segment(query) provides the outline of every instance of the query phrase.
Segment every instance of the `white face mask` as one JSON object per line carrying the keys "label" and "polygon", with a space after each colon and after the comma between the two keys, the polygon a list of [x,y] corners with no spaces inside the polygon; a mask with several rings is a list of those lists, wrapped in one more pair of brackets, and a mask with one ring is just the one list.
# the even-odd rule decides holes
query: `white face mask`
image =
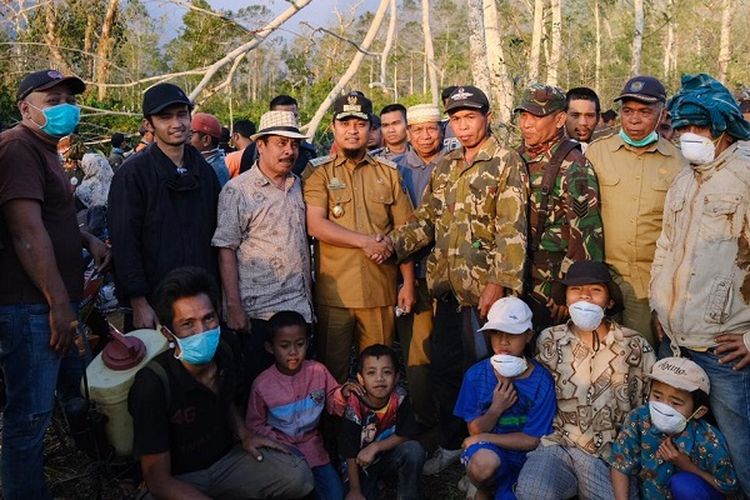
{"label": "white face mask", "polygon": [[526,358],[503,354],[497,354],[491,357],[491,363],[495,370],[502,376],[506,378],[513,378],[523,373],[527,368],[527,363]]}
{"label": "white face mask", "polygon": [[669,405],[656,401],[649,401],[649,407],[650,417],[655,427],[661,432],[672,435],[681,433],[687,427],[687,420],[685,416]]}
{"label": "white face mask", "polygon": [[594,331],[601,323],[604,317],[604,309],[597,305],[586,301],[577,301],[569,307],[569,314],[574,324],[583,331]]}
{"label": "white face mask", "polygon": [[715,144],[711,139],[691,132],[682,133],[680,137],[681,150],[684,157],[693,165],[704,165],[713,161],[715,157]]}

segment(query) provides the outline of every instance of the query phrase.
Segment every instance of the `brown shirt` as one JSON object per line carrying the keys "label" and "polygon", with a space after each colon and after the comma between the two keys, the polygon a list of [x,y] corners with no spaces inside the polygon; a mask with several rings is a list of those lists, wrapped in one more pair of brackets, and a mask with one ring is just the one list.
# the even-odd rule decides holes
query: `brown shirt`
{"label": "brown shirt", "polygon": [[641,154],[637,154],[615,134],[593,142],[587,150],[586,155],[592,165],[599,181],[604,242],[605,262],[611,266],[634,288],[637,298],[642,299],[648,296],[651,266],[656,248],[656,241],[661,233],[664,205],[667,191],[674,178],[687,163],[676,147],[661,137]]}
{"label": "brown shirt", "polygon": [[[42,221],[51,241],[58,269],[65,285],[71,301],[81,300],[83,292],[83,266],[81,240],[70,182],[62,168],[55,144],[44,141],[24,125],[19,125],[0,134],[0,207],[13,200],[22,199],[36,200],[40,204]],[[33,283],[22,267],[7,229],[8,223],[0,218],[0,305],[46,303],[44,295]]]}
{"label": "brown shirt", "polygon": [[[393,229],[405,223],[412,212],[412,205],[404,189],[395,162],[382,158],[374,158],[368,154],[359,162],[348,160],[342,155],[335,155],[312,160],[304,173],[304,198],[307,205],[326,209],[330,220],[350,230],[364,234],[387,234]],[[354,308],[391,306],[396,304],[396,280],[398,272],[394,257],[381,265],[372,262],[361,249],[340,247],[316,240],[314,249],[315,275],[315,303],[331,306]]]}

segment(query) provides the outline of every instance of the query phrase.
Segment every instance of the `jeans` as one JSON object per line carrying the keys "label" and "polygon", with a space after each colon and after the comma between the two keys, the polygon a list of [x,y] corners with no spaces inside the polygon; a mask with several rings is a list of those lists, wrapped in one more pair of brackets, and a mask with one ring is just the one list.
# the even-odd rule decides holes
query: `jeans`
{"label": "jeans", "polygon": [[402,443],[393,449],[379,454],[374,462],[364,471],[360,473],[361,491],[368,500],[375,500],[377,496],[377,481],[384,476],[396,474],[398,478],[397,495],[397,500],[417,500],[421,499],[419,483],[425,459],[425,451],[419,442],[410,440]]}
{"label": "jeans", "polygon": [[315,484],[315,496],[316,500],[342,500],[344,497],[344,491],[342,482],[338,473],[331,463],[311,468]]}
{"label": "jeans", "polygon": [[[690,358],[702,368],[707,373],[711,388],[709,398],[711,408],[720,429],[727,441],[730,455],[742,490],[746,496],[750,497],[750,433],[750,367],[746,367],[738,372],[732,370],[733,363],[725,365],[719,363],[719,357],[711,350],[704,352],[694,351],[687,349],[682,349],[684,355]],[[659,351],[659,358],[672,356],[669,339],[665,339],[661,344]]]}
{"label": "jeans", "polygon": [[54,395],[61,359],[50,346],[49,307],[45,304],[0,305],[0,364],[5,376],[7,404],[4,412],[2,457],[0,464],[3,497],[7,500],[47,499],[52,497],[44,481],[43,455],[43,438],[51,420],[54,401]]}

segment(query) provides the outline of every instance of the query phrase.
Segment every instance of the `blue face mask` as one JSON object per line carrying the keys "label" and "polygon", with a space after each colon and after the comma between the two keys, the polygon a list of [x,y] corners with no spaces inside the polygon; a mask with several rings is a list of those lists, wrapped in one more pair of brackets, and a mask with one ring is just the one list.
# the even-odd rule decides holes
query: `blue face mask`
{"label": "blue face mask", "polygon": [[180,350],[180,354],[174,357],[192,365],[202,365],[210,362],[213,358],[220,340],[220,327],[210,330],[181,339],[174,336],[175,341]]}
{"label": "blue face mask", "polygon": [[38,125],[41,131],[53,137],[63,137],[69,135],[74,131],[80,120],[80,108],[74,105],[67,103],[63,103],[42,109],[36,107],[29,103],[30,106],[42,112],[45,117],[45,121],[44,125]]}
{"label": "blue face mask", "polygon": [[627,144],[633,147],[641,148],[651,144],[658,141],[658,135],[655,129],[648,135],[639,141],[638,142],[629,137],[622,127],[619,132],[619,137]]}

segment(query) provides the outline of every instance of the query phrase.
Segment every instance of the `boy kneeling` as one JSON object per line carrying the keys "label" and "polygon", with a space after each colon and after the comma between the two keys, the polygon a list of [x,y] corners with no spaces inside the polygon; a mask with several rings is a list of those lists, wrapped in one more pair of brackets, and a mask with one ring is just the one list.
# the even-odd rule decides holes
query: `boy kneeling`
{"label": "boy kneeling", "polygon": [[536,361],[525,357],[524,350],[533,337],[532,312],[523,301],[515,297],[504,297],[494,303],[488,314],[488,322],[479,330],[485,332],[494,356],[477,363],[466,372],[453,414],[467,421],[470,436],[463,443],[464,452],[461,459],[466,468],[469,479],[478,489],[475,499],[492,498],[495,489],[495,499],[515,499],[513,488],[526,457],[526,452],[536,448],[542,436],[551,432],[556,406],[554,381],[548,371]]}
{"label": "boy kneeling", "polygon": [[371,500],[377,498],[377,481],[385,475],[398,475],[398,499],[419,499],[419,482],[425,458],[425,453],[420,443],[413,439],[422,432],[415,419],[406,392],[395,386],[398,379],[396,353],[390,348],[380,343],[364,348],[359,357],[359,371],[356,377],[366,392],[364,398],[352,390],[349,396],[338,439],[340,453],[346,459],[349,483],[347,500],[364,499]]}

